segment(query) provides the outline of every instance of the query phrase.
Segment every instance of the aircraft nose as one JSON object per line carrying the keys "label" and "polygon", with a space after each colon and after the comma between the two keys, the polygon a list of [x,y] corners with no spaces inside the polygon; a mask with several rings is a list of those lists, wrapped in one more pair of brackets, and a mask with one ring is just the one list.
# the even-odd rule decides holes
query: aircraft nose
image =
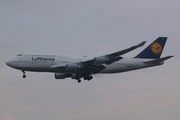
{"label": "aircraft nose", "polygon": [[11,66],[12,66],[12,62],[11,61],[7,61],[6,64],[6,65]]}

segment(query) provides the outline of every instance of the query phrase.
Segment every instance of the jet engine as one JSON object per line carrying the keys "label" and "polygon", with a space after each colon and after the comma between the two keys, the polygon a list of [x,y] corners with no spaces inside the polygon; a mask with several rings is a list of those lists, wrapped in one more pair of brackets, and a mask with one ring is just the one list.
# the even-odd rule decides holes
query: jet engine
{"label": "jet engine", "polygon": [[121,59],[123,58],[119,56],[117,57],[107,57],[109,56],[105,57],[106,56],[102,57],[95,57],[94,59],[94,63],[97,64],[107,64],[108,65]]}
{"label": "jet engine", "polygon": [[78,74],[74,74],[70,77],[73,79],[80,79],[80,76]]}
{"label": "jet engine", "polygon": [[55,73],[54,75],[56,80],[57,79],[64,79],[70,76],[66,75],[68,74],[62,73]]}
{"label": "jet engine", "polygon": [[70,72],[75,72],[81,67],[76,64],[72,64],[74,63],[70,64],[67,64],[66,66],[66,70]]}
{"label": "jet engine", "polygon": [[109,59],[105,57],[95,57],[94,60],[95,63],[98,64],[104,64],[109,61]]}

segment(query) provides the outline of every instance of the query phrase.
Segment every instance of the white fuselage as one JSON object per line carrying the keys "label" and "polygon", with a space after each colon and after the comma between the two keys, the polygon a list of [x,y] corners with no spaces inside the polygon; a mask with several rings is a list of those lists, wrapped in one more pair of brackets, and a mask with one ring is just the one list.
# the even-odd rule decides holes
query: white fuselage
{"label": "white fuselage", "polygon": [[[46,72],[63,73],[68,73],[68,71],[63,67],[59,67],[59,69],[53,69],[54,67],[59,66],[66,66],[67,64],[80,62],[86,60],[88,60],[89,59],[85,57],[81,58],[73,58],[65,56],[55,55],[42,55],[24,54],[19,54],[14,58],[6,63],[8,65],[16,69],[18,69],[24,71],[42,72]],[[149,59],[131,58],[124,58],[120,60],[109,65],[103,64],[106,68],[103,70],[99,72],[102,73],[117,73],[122,72],[139,69],[149,67],[155,66],[163,64],[163,61],[162,63],[154,64],[147,64],[143,62],[145,62],[151,60]]]}

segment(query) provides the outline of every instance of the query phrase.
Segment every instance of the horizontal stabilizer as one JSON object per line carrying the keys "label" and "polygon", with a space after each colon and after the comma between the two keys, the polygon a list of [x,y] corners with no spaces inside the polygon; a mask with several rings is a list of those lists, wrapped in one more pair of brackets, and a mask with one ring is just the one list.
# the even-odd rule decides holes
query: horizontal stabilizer
{"label": "horizontal stabilizer", "polygon": [[150,64],[154,64],[164,62],[164,61],[173,57],[175,56],[168,56],[166,57],[165,57],[153,60],[145,62],[143,63]]}

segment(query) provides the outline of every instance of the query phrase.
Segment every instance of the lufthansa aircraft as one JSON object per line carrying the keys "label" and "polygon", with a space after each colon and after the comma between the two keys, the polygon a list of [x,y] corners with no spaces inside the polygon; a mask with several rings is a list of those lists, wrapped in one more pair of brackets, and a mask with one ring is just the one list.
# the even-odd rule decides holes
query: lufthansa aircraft
{"label": "lufthansa aircraft", "polygon": [[146,41],[144,41],[139,44],[123,50],[109,54],[89,59],[87,57],[79,58],[73,58],[65,56],[55,55],[45,55],[23,54],[19,54],[14,58],[6,63],[7,65],[11,67],[22,71],[23,73],[23,78],[26,78],[25,71],[40,72],[50,72],[54,73],[56,79],[62,79],[69,78],[69,77],[76,80],[80,83],[82,78],[89,81],[93,78],[92,74],[105,73],[118,73],[123,72],[140,69],[150,67],[161,65],[165,62],[164,61],[174,56],[168,56],[160,58],[162,52],[167,39],[167,37],[159,37],[151,44],[136,56],[132,58],[125,58],[120,55],[122,55],[144,45]]}

